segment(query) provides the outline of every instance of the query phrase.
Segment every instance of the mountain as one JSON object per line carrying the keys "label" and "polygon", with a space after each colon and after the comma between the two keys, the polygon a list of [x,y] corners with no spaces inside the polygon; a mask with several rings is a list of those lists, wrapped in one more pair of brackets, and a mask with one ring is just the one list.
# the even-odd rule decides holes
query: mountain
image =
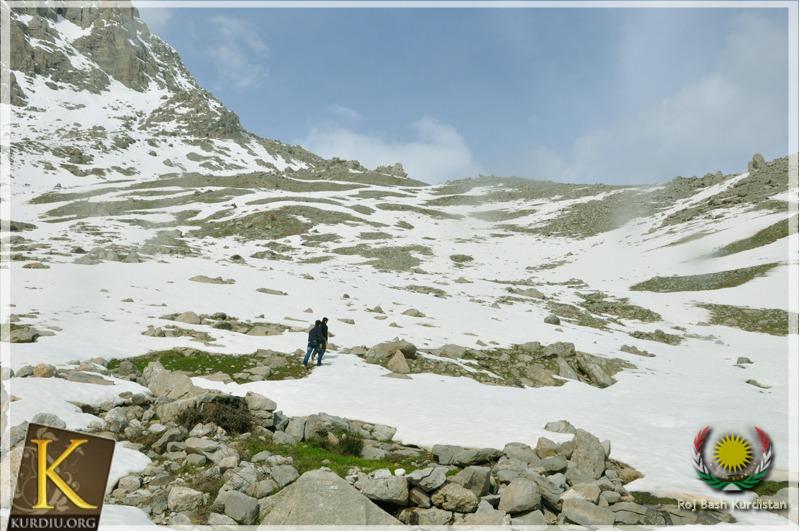
{"label": "mountain", "polygon": [[[792,389],[786,370],[797,334],[797,300],[786,296],[797,276],[797,185],[789,180],[791,159],[742,161],[742,173],[682,177],[654,186],[583,185],[499,177],[465,179],[432,186],[408,178],[400,165],[366,169],[358,161],[327,160],[296,146],[256,137],[188,72],[174,49],[149,31],[134,9],[39,8],[13,11],[11,26],[12,118],[10,233],[3,233],[3,264],[12,278],[7,340],[12,343],[8,397],[11,430],[43,413],[56,416],[70,428],[96,431],[119,440],[106,508],[123,521],[174,523],[193,521],[253,521],[256,508],[277,518],[304,497],[303,480],[271,499],[310,465],[299,439],[330,458],[330,468],[424,468],[429,460],[465,469],[449,477],[441,467],[409,478],[433,489],[415,494],[418,505],[403,508],[403,475],[353,474],[344,514],[373,514],[378,520],[466,522],[487,518],[605,523],[615,510],[626,523],[709,523],[729,518],[716,513],[685,514],[635,490],[671,497],[719,496],[698,479],[687,455],[696,433],[707,424],[740,431],[756,424],[768,432],[776,449],[771,480],[789,480],[791,449],[785,410]],[[545,502],[514,505],[484,496],[478,511],[466,489],[510,489],[512,479],[535,480]],[[331,341],[322,366],[306,370],[301,364],[311,323],[328,315]],[[736,521],[759,525],[786,522],[778,512],[737,512]],[[216,404],[215,426],[230,426],[230,434],[209,426],[199,402]],[[253,433],[237,434],[232,426],[246,414],[258,421]],[[340,489],[349,488],[325,473],[308,471]],[[362,501],[361,493],[376,500],[389,517]],[[239,477],[256,478],[258,490],[238,481]],[[229,504],[218,494],[239,491]],[[488,476],[482,471],[463,467],[486,463]]]}

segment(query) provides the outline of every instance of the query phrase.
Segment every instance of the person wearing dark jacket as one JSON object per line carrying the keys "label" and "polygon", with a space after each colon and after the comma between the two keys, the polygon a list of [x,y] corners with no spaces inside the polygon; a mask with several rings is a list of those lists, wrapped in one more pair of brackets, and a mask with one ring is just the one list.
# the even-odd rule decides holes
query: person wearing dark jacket
{"label": "person wearing dark jacket", "polygon": [[[325,353],[327,348],[328,338],[328,327],[327,325],[328,321],[328,317],[323,317],[321,322],[320,329],[322,340],[320,346],[317,350],[317,364],[320,365],[322,358]],[[312,360],[313,362],[313,355]]]}
{"label": "person wearing dark jacket", "polygon": [[[309,359],[313,353],[319,352],[319,348],[323,342],[323,338],[321,328],[322,322],[317,319],[313,328],[309,331],[308,340],[307,351],[303,360],[303,365],[307,366]],[[321,363],[317,362],[319,366]]]}

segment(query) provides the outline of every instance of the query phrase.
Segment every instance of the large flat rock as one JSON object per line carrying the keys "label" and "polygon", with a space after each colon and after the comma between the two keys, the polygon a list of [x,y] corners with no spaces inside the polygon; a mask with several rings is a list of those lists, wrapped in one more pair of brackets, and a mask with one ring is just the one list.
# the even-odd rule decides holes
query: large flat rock
{"label": "large flat rock", "polygon": [[262,520],[261,525],[392,525],[401,523],[382,509],[333,472],[325,470],[314,470],[305,473],[295,482],[267,500],[266,514]]}

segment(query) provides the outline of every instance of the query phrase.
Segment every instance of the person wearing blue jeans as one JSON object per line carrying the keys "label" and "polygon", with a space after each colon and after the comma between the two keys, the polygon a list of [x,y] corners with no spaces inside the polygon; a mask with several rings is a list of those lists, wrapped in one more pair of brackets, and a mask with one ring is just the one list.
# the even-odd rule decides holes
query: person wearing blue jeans
{"label": "person wearing blue jeans", "polygon": [[[319,353],[320,346],[323,342],[321,327],[322,321],[317,320],[314,327],[309,331],[307,351],[303,360],[304,367],[306,367],[313,353]],[[321,365],[321,355],[318,355],[319,359],[317,365]]]}
{"label": "person wearing blue jeans", "polygon": [[[320,327],[321,338],[321,343],[317,351],[317,358],[318,362],[317,365],[321,365],[322,358],[325,353],[327,348],[328,336],[328,325],[327,327],[328,317],[323,317]],[[313,361],[313,355],[312,357],[312,363]]]}

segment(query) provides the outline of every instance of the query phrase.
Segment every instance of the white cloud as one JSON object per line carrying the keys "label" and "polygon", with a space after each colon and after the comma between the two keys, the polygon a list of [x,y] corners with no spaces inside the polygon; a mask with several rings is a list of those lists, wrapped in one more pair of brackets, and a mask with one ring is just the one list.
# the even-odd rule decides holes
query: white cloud
{"label": "white cloud", "polygon": [[139,9],[140,16],[147,25],[151,32],[162,37],[174,14],[173,10],[166,8],[145,8],[143,9]]}
{"label": "white cloud", "polygon": [[[578,182],[600,182],[632,183],[665,180],[678,175],[700,174],[718,169],[745,171],[747,162],[754,152],[762,151],[766,154],[781,146],[787,149],[786,100],[777,96],[786,88],[786,56],[780,53],[785,45],[781,30],[765,19],[752,15],[742,15],[738,21],[736,30],[730,35],[718,64],[702,77],[685,84],[663,100],[607,127],[588,132],[576,139],[568,153],[559,153],[552,149],[540,146],[532,149],[523,174],[530,177]],[[770,156],[786,155],[784,150]],[[739,165],[730,168],[731,160]]]}
{"label": "white cloud", "polygon": [[327,158],[335,157],[358,160],[368,167],[373,168],[379,165],[401,162],[410,177],[428,182],[442,182],[446,180],[474,176],[478,169],[471,152],[460,133],[452,126],[441,122],[431,117],[424,117],[410,124],[412,134],[411,138],[406,140],[386,139],[382,135],[359,132],[352,128],[333,123],[312,126],[306,138],[298,142],[311,151]]}
{"label": "white cloud", "polygon": [[338,118],[353,122],[362,120],[362,115],[357,111],[351,108],[338,104],[332,104],[328,106],[328,112]]}
{"label": "white cloud", "polygon": [[269,70],[264,63],[266,57],[269,53],[269,48],[260,35],[257,27],[245,20],[237,18],[221,16],[215,16],[211,21],[215,28],[215,33],[209,45],[208,55],[217,72],[218,84],[223,87],[230,86],[243,90],[257,88],[263,85],[268,78]]}

